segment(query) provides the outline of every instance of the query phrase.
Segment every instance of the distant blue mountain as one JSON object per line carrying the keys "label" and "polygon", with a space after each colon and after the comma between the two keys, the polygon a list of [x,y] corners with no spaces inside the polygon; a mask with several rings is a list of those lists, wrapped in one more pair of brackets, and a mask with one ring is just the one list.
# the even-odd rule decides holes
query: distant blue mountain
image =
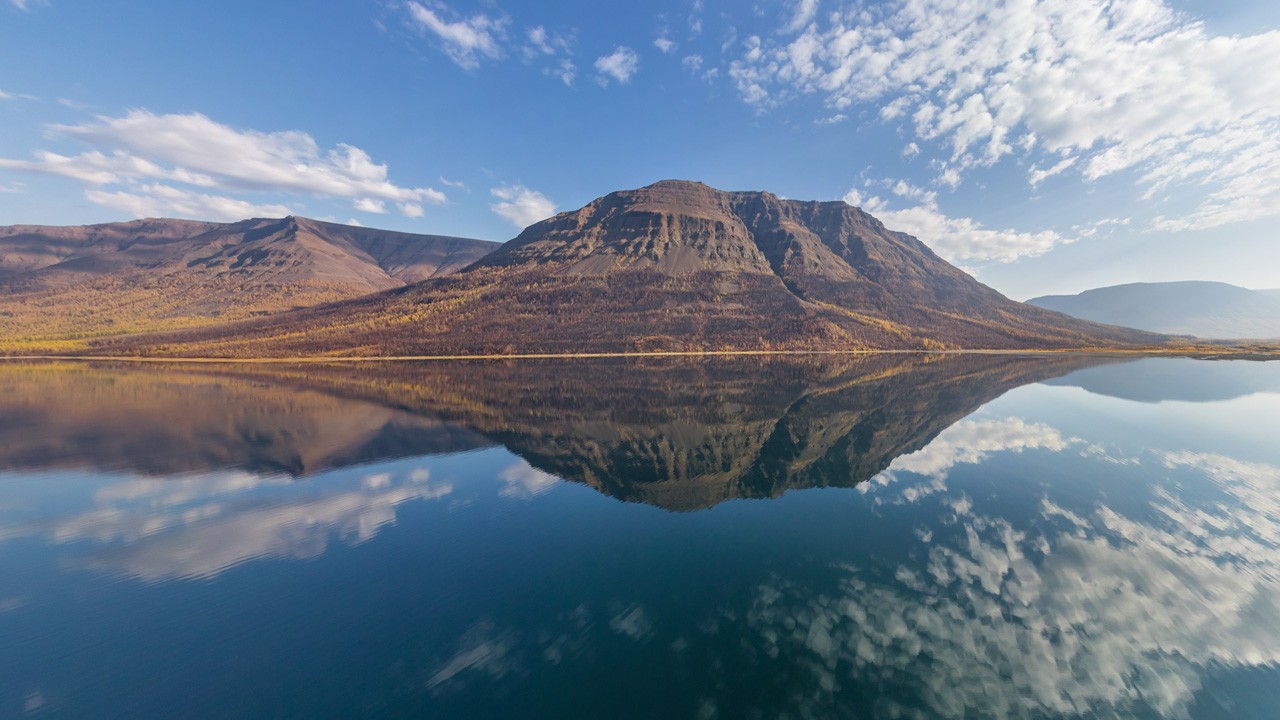
{"label": "distant blue mountain", "polygon": [[1092,321],[1175,335],[1191,335],[1204,338],[1280,338],[1280,290],[1252,290],[1224,283],[1200,281],[1126,284],[1089,290],[1076,295],[1058,295],[1037,297],[1027,301],[1032,305]]}

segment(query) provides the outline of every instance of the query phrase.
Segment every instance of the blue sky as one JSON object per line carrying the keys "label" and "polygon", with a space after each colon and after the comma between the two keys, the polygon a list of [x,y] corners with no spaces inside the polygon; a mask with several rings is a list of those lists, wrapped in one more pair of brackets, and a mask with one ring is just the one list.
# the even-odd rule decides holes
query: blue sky
{"label": "blue sky", "polygon": [[82,224],[157,215],[228,220],[289,213],[409,231],[506,240],[525,224],[612,191],[670,178],[696,179],[729,190],[761,189],[797,199],[848,200],[921,239],[984,281],[1015,298],[1132,281],[1215,279],[1258,288],[1280,286],[1280,4],[1261,1],[1063,0],[915,0],[881,3],[793,0],[778,3],[681,0],[642,3],[364,0],[190,3],[0,0],[0,224]]}

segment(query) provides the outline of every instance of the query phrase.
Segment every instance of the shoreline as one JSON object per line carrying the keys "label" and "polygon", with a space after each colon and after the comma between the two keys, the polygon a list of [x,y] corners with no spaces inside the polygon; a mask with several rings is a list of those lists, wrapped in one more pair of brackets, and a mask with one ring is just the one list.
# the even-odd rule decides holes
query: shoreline
{"label": "shoreline", "polygon": [[1280,350],[1250,350],[1239,348],[1174,350],[1160,349],[1077,348],[1073,349],[975,349],[929,350],[864,349],[842,350],[749,350],[691,351],[497,354],[458,355],[348,356],[243,357],[170,357],[111,355],[0,355],[0,362],[31,361],[74,361],[97,362],[109,361],[144,364],[161,363],[214,364],[334,364],[402,362],[544,360],[552,359],[664,358],[732,357],[747,356],[859,356],[882,355],[1082,355],[1132,357],[1189,357],[1203,359],[1237,359],[1280,360]]}

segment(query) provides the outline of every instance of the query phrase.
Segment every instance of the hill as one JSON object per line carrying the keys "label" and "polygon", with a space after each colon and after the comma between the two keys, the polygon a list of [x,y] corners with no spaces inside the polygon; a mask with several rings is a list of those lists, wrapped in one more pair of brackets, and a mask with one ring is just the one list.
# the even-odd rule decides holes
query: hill
{"label": "hill", "polygon": [[1160,336],[1085,322],[1009,300],[938,257],[916,238],[890,230],[872,216],[845,203],[784,200],[765,192],[723,192],[695,182],[665,181],[641,189],[616,192],[531,226],[504,246],[458,274],[359,299],[217,329],[96,343],[93,352],[184,356],[287,356],[320,354],[365,356],[787,349],[791,350],[975,348],[1050,348],[1146,344],[1163,341]]}
{"label": "hill", "polygon": [[447,274],[468,265],[498,246],[495,242],[401,233],[289,217],[281,219],[253,219],[228,224],[162,219],[72,227],[18,226],[0,227],[0,347],[26,349],[73,347],[84,338],[215,324],[356,297]]}
{"label": "hill", "polygon": [[1226,339],[1261,338],[1280,338],[1280,291],[1256,291],[1219,282],[1183,281],[1184,282],[1135,283],[1094,289],[1075,295],[1042,296],[1028,300],[1029,304],[1089,320],[1162,333]]}

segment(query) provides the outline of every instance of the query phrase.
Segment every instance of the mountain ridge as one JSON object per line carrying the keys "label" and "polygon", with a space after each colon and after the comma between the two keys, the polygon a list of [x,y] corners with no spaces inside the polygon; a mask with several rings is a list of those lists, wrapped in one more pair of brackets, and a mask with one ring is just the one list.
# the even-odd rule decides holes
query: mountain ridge
{"label": "mountain ridge", "polygon": [[1190,281],[1129,283],[1092,289],[1073,295],[1052,295],[1033,298],[1026,303],[1089,320],[1124,325],[1154,332],[1210,338],[1235,339],[1261,339],[1280,338],[1280,291],[1252,290],[1226,283],[1194,280]]}
{"label": "mountain ridge", "polygon": [[232,223],[150,218],[126,222],[66,227],[23,225],[0,227],[0,328],[6,344],[55,345],[79,338],[214,324],[365,295],[448,274],[466,266],[499,245],[486,241],[378,230],[289,216],[282,218],[253,218]]}
{"label": "mountain ridge", "polygon": [[614,192],[526,228],[519,236],[456,274],[357,299],[215,329],[98,342],[90,349],[105,354],[269,357],[308,355],[382,356],[742,350],[776,350],[1125,347],[1163,342],[1164,336],[1095,324],[1014,302],[941,259],[917,238],[887,229],[880,221],[847,203],[785,200],[766,192],[727,192],[689,181],[664,181],[642,188]]}

